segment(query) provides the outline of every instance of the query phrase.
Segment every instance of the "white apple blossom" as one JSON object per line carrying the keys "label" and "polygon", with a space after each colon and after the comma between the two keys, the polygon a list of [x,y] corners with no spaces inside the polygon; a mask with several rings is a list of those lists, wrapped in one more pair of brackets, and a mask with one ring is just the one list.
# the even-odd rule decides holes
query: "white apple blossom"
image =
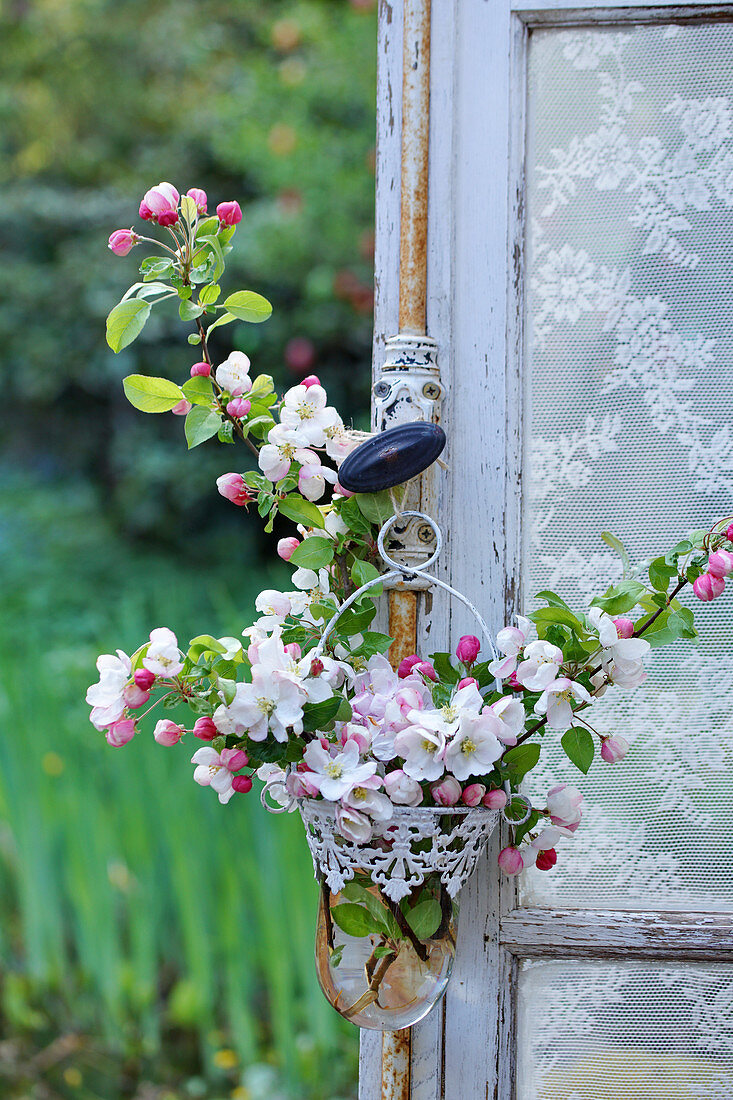
{"label": "white apple blossom", "polygon": [[526,719],[526,712],[523,704],[519,699],[509,696],[505,696],[493,703],[489,709],[500,719],[501,729],[497,731],[496,735],[503,744],[509,746],[516,745],[518,735],[523,731]]}
{"label": "white apple blossom", "polygon": [[307,439],[306,446],[324,447],[327,437],[327,431],[341,426],[342,421],[335,409],[327,405],[327,396],[325,390],[319,385],[314,384],[308,387],[301,385],[293,387],[285,393],[280,413],[281,424],[287,429],[296,430]]}
{"label": "white apple blossom", "polygon": [[517,616],[518,627],[507,626],[498,632],[496,638],[496,645],[500,652],[505,654],[505,658],[493,660],[488,666],[488,671],[494,676],[504,680],[516,671],[519,655],[524,645],[532,627],[531,621],[522,616]]}
{"label": "white apple blossom", "polygon": [[298,737],[303,731],[303,703],[307,700],[303,689],[288,679],[277,679],[266,664],[260,663],[252,667],[252,683],[237,683],[232,703],[222,705],[214,712],[213,719],[218,729],[222,728],[221,722],[231,722],[235,733],[240,734],[244,732],[254,741],[264,741],[271,731],[278,742],[288,741],[289,730]]}
{"label": "white apple blossom", "polygon": [[262,632],[269,632],[276,628],[280,627],[291,612],[292,606],[289,596],[285,593],[268,589],[259,593],[255,600],[255,608],[261,615],[256,627]]}
{"label": "white apple blossom", "polygon": [[458,780],[463,781],[472,775],[482,775],[490,771],[493,764],[502,754],[503,746],[498,737],[502,724],[500,719],[488,707],[480,715],[467,712],[462,715],[457,733],[445,750],[445,766]]}
{"label": "white apple blossom", "polygon": [[561,784],[549,789],[547,797],[547,811],[553,824],[561,827],[568,828],[574,831],[577,827],[582,817],[582,811],[583,795],[578,789],[567,784]]}
{"label": "white apple blossom", "polygon": [[410,721],[419,726],[433,731],[441,737],[444,744],[455,734],[464,711],[479,712],[483,705],[483,699],[474,682],[455,691],[449,703],[442,707],[437,709],[414,710],[409,713]]}
{"label": "white apple blossom", "polygon": [[340,535],[345,535],[349,533],[349,529],[342,519],[340,515],[333,507],[327,514],[325,520],[325,530],[334,540]]}
{"label": "white apple blossom", "polygon": [[416,724],[409,726],[398,733],[394,739],[394,749],[397,755],[404,759],[403,771],[411,778],[422,781],[433,781],[439,779],[445,771],[442,755],[445,748],[445,737],[439,732]]}
{"label": "white apple blossom", "polygon": [[339,466],[344,459],[360,444],[359,436],[349,434],[340,422],[326,429],[326,440],[325,447],[327,455]]}
{"label": "white apple blossom", "polygon": [[343,837],[357,844],[367,844],[373,834],[373,825],[371,820],[363,813],[350,807],[341,805],[336,810],[336,821],[337,829]]}
{"label": "white apple blossom", "polygon": [[322,465],[317,454],[310,450],[298,450],[295,456],[297,461],[301,463],[301,468],[298,475],[298,489],[305,498],[312,502],[319,500],[325,491],[326,482],[334,484],[337,476],[335,471]]}
{"label": "white apple blossom", "polygon": [[411,778],[400,768],[387,773],[384,778],[384,784],[386,793],[394,805],[413,806],[419,805],[423,799],[423,791],[419,783]]}
{"label": "white apple blossom", "polygon": [[168,679],[177,676],[183,668],[183,663],[175,634],[168,628],[163,627],[152,630],[150,634],[150,643],[146,655],[142,661],[142,665],[157,676]]}
{"label": "white apple blossom", "polygon": [[591,703],[594,699],[582,685],[566,677],[559,677],[546,687],[535,705],[534,710],[537,715],[545,714],[547,718],[547,723],[551,728],[567,730],[571,725],[573,717],[573,704],[578,703]]}
{"label": "white apple blossom", "polygon": [[304,434],[280,424],[274,426],[268,433],[268,442],[261,448],[258,461],[260,469],[266,478],[273,482],[279,481],[288,474],[297,452],[307,447],[308,440]]}
{"label": "white apple blossom", "polygon": [[344,796],[341,803],[345,806],[366,815],[374,821],[383,822],[390,820],[393,815],[393,804],[389,797],[378,789],[382,784],[382,780],[376,775],[366,780],[360,785],[355,787]]}
{"label": "white apple blossom", "polygon": [[518,666],[516,673],[516,679],[525,687],[531,690],[543,690],[557,677],[563,661],[563,653],[559,648],[548,642],[539,640],[531,643],[524,648],[524,659]]}
{"label": "white apple blossom", "polygon": [[250,364],[249,358],[240,351],[232,351],[228,357],[216,370],[216,380],[221,388],[230,393],[232,397],[238,397],[249,392],[252,387],[252,383],[249,376]]}
{"label": "white apple blossom", "polygon": [[100,674],[99,682],[90,686],[86,694],[86,701],[92,708],[90,719],[93,725],[100,731],[107,728],[122,717],[125,705],[124,692],[131,673],[131,659],[121,650],[117,650],[115,654],[103,654],[98,657],[96,666]]}
{"label": "white apple blossom", "polygon": [[601,659],[606,681],[622,688],[635,688],[644,682],[648,677],[642,661],[652,649],[648,641],[641,638],[619,638],[617,628],[610,616],[599,607],[592,607],[588,613],[588,620],[598,632],[602,651]]}
{"label": "white apple blossom", "polygon": [[191,762],[196,764],[193,777],[198,784],[204,786],[210,786],[217,792],[219,803],[226,804],[232,798],[235,792],[232,785],[232,773],[226,766],[221,754],[210,746],[204,746],[196,751],[191,758]]}
{"label": "white apple blossom", "polygon": [[323,798],[329,801],[337,801],[375,774],[377,767],[376,761],[360,763],[359,747],[354,740],[348,740],[340,752],[332,745],[332,753],[327,752],[318,741],[310,741],[302,758],[310,771],[304,775],[307,781],[319,790]]}

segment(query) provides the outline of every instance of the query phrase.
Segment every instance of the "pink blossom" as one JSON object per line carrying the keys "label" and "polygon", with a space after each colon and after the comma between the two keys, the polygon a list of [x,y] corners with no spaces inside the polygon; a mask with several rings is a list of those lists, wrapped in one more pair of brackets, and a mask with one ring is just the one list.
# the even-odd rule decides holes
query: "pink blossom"
{"label": "pink blossom", "polygon": [[500,853],[498,859],[499,866],[503,872],[509,875],[514,875],[522,871],[524,863],[521,853],[516,847],[510,846],[503,849]]}
{"label": "pink blossom", "polygon": [[723,578],[733,572],[733,554],[724,550],[719,550],[709,555],[708,562],[707,571],[711,574],[719,578]]}
{"label": "pink blossom", "polygon": [[162,182],[158,185],[147,191],[143,198],[143,203],[150,211],[154,219],[162,226],[169,226],[175,224],[178,220],[178,214],[177,210],[180,196],[177,190],[170,183]]}
{"label": "pink blossom", "polygon": [[185,416],[192,409],[192,404],[184,398],[173,407],[171,411],[174,415],[181,416]]}
{"label": "pink blossom", "polygon": [[154,216],[152,211],[147,204],[144,199],[140,202],[139,210],[139,214],[140,218],[147,221],[152,220]]}
{"label": "pink blossom", "polygon": [[535,867],[539,870],[550,870],[557,862],[557,851],[553,848],[539,851],[535,863]]}
{"label": "pink blossom", "polygon": [[206,377],[210,376],[212,368],[210,364],[204,361],[199,361],[190,367],[190,373],[191,377],[201,376]]}
{"label": "pink blossom", "polygon": [[320,676],[323,672],[325,667],[323,662],[318,658],[314,657],[311,662],[310,667],[310,674],[315,677]]}
{"label": "pink blossom", "polygon": [[298,643],[292,642],[294,643],[289,643],[284,646],[284,651],[295,660],[299,660],[302,655],[302,649]]}
{"label": "pink blossom", "polygon": [[482,801],[486,793],[486,786],[480,783],[474,783],[464,787],[461,798],[465,805],[472,807],[478,806]]}
{"label": "pink blossom", "polygon": [[467,635],[460,638],[456,649],[456,654],[459,660],[465,665],[470,665],[474,663],[479,653],[481,647],[479,639],[475,636],[471,635]]}
{"label": "pink blossom", "polygon": [[146,704],[150,697],[150,691],[140,688],[134,681],[126,686],[123,692],[123,698],[126,706],[132,709],[136,709]]}
{"label": "pink blossom", "polygon": [[216,213],[222,226],[233,226],[239,223],[242,219],[242,212],[239,204],[235,201],[228,201],[219,204],[216,209]]}
{"label": "pink blossom", "polygon": [[400,768],[387,773],[384,778],[385,791],[392,802],[396,805],[402,805],[417,806],[423,801],[423,792],[419,783],[411,778]]}
{"label": "pink blossom", "polygon": [[220,754],[222,765],[232,772],[236,772],[248,765],[249,761],[248,755],[244,750],[238,749],[232,749],[224,748]]}
{"label": "pink blossom", "polygon": [[315,375],[309,375],[302,379],[301,385],[305,386],[306,389],[313,385],[321,385],[320,379]]}
{"label": "pink blossom", "polygon": [[337,480],[334,485],[334,492],[339,495],[346,498],[353,497],[355,493],[344,488]]}
{"label": "pink blossom", "polygon": [[155,673],[148,669],[143,667],[136,670],[133,678],[136,685],[143,690],[151,688],[156,678]]}
{"label": "pink blossom", "polygon": [[628,751],[628,742],[620,734],[605,738],[602,742],[601,749],[601,756],[607,763],[614,763],[624,758]]}
{"label": "pink blossom", "polygon": [[417,664],[413,666],[413,669],[432,681],[437,683],[438,677],[435,669],[431,662],[421,660]]}
{"label": "pink blossom", "polygon": [[139,236],[131,229],[129,230],[119,230],[115,231],[110,235],[109,240],[108,247],[116,255],[125,257],[140,240]]}
{"label": "pink blossom", "polygon": [[207,193],[202,189],[194,187],[189,189],[187,192],[187,196],[191,198],[196,202],[197,210],[200,215],[205,215],[207,212]]}
{"label": "pink blossom", "polygon": [[441,806],[450,807],[456,805],[461,797],[462,791],[460,784],[453,776],[447,776],[440,782],[435,784],[430,788],[432,796],[436,804]]}
{"label": "pink blossom", "polygon": [[156,725],[153,736],[156,741],[160,744],[169,747],[178,743],[186,731],[179,725],[169,720],[160,720]]}
{"label": "pink blossom", "polygon": [[613,623],[616,628],[617,634],[619,639],[628,639],[633,637],[635,626],[634,622],[630,618],[614,618]]}
{"label": "pink blossom", "polygon": [[583,795],[578,789],[566,784],[562,784],[549,789],[547,799],[547,811],[553,824],[558,826],[572,829],[577,828],[582,816],[582,809]]}
{"label": "pink blossom", "polygon": [[132,719],[123,719],[110,726],[105,735],[107,741],[111,746],[120,747],[130,741],[134,736],[136,732],[135,723]]}
{"label": "pink blossom", "polygon": [[343,723],[339,736],[342,745],[346,745],[348,740],[354,740],[357,744],[361,755],[366,754],[370,747],[372,739],[369,731],[366,727],[354,722]]}
{"label": "pink blossom", "polygon": [[421,658],[416,655],[412,655],[406,657],[401,660],[398,666],[397,673],[398,677],[402,679],[407,678],[412,672],[414,666],[420,664]]}
{"label": "pink blossom", "polygon": [[226,406],[226,410],[229,415],[236,418],[241,418],[247,415],[251,408],[251,401],[245,398],[237,397],[229,401]]}
{"label": "pink blossom", "polygon": [[220,476],[217,480],[217,489],[220,494],[233,503],[239,506],[244,506],[251,502],[253,497],[241,474],[231,472]]}
{"label": "pink blossom", "polygon": [[235,775],[232,779],[232,789],[238,793],[248,793],[252,788],[253,783],[251,777],[247,775]]}
{"label": "pink blossom", "polygon": [[711,573],[702,573],[693,583],[693,591],[697,598],[706,602],[710,601],[721,595],[725,587],[725,582],[722,577],[718,577]]}
{"label": "pink blossom", "polygon": [[207,716],[201,716],[195,723],[193,729],[193,734],[198,738],[205,741],[211,741],[214,737],[218,735],[218,731],[211,717]]}
{"label": "pink blossom", "polygon": [[733,542],[733,523],[728,526],[726,533],[726,537],[728,541]]}
{"label": "pink blossom", "polygon": [[373,825],[369,818],[363,813],[345,806],[340,806],[336,812],[336,822],[338,830],[343,837],[357,844],[367,843],[371,839],[373,832]]}
{"label": "pink blossom", "polygon": [[291,537],[281,538],[277,544],[277,554],[285,561],[289,561],[295,551],[300,544],[300,540],[292,535]]}
{"label": "pink blossom", "polygon": [[507,793],[500,789],[494,789],[487,792],[482,801],[484,806],[490,809],[497,810],[501,810],[506,806],[508,799]]}
{"label": "pink blossom", "polygon": [[478,687],[478,682],[475,678],[471,677],[465,677],[459,681],[458,685],[458,689],[460,689],[473,684]]}
{"label": "pink blossom", "polygon": [[514,691],[521,692],[525,690],[524,686],[517,680],[516,672],[512,672],[509,676],[507,680],[507,685]]}

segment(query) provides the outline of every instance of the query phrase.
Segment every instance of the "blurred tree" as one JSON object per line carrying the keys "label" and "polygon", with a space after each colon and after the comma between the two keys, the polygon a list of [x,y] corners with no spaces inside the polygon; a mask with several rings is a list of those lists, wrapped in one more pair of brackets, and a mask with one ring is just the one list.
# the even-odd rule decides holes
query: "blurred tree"
{"label": "blurred tree", "polygon": [[244,453],[208,444],[187,455],[181,418],[167,416],[156,423],[127,407],[119,380],[130,372],[164,374],[183,382],[195,357],[174,309],[149,324],[137,344],[115,357],[104,343],[104,317],[133,277],[144,251],[117,260],[105,248],[111,230],[140,223],[136,211],[144,190],[161,180],[207,189],[211,208],[223,199],[238,198],[246,212],[230,267],[231,284],[261,291],[275,303],[274,317],[262,328],[244,325],[221,330],[217,347],[222,360],[234,345],[250,354],[254,367],[289,385],[307,373],[318,372],[336,404],[363,425],[367,416],[372,296],[373,160],[376,39],[375,5],[369,0],[201,0],[9,0],[0,6],[3,67],[0,73],[0,247],[3,251],[0,332],[5,399],[0,421],[4,459],[35,468],[39,474],[78,473],[93,479],[120,526],[131,534],[179,539],[207,527],[221,511],[212,505],[213,478],[224,470],[246,466]]}

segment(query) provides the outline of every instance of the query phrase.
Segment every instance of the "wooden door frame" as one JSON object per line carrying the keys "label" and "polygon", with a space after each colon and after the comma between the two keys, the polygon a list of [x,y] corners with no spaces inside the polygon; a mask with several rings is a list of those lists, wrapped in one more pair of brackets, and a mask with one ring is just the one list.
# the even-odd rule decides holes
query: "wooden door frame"
{"label": "wooden door frame", "polygon": [[[524,210],[524,151],[527,45],[534,27],[733,19],[733,6],[699,2],[673,6],[668,3],[548,0],[432,0],[431,29],[427,278],[427,334],[437,341],[440,373],[445,392],[442,418],[448,437],[448,471],[440,479],[436,516],[447,537],[441,573],[475,600],[493,629],[500,629],[519,605],[521,576]],[[733,961],[733,926],[725,915],[519,907],[515,883],[498,873],[496,858],[502,839],[498,835],[460,898],[459,948],[445,1000],[411,1032],[411,1100],[514,1100],[516,975],[522,958],[613,958]],[[399,302],[400,180],[402,138],[403,0],[381,0],[378,37],[375,375],[384,361],[386,339],[398,332]],[[433,614],[421,604],[418,634],[422,652],[441,647],[469,626],[461,610],[435,602]],[[381,1034],[364,1030],[361,1039],[359,1100],[394,1100],[387,1084],[383,1088]]]}

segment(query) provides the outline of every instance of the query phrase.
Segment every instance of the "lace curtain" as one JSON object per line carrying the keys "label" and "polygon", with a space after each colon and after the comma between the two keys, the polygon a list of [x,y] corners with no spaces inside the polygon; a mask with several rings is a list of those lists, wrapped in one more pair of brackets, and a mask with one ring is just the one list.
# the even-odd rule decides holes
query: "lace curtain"
{"label": "lace curtain", "polygon": [[[688,531],[733,510],[733,25],[722,23],[533,32],[530,45],[528,145],[528,388],[530,427],[526,446],[525,593],[554,588],[579,608],[621,574],[620,560],[599,537],[603,529],[620,536],[637,564],[645,552],[662,553]],[[587,798],[587,813],[574,841],[564,844],[555,870],[523,875],[524,904],[733,911],[733,602],[727,594],[710,606],[694,601],[704,641],[659,649],[651,657],[649,683],[634,693],[610,692],[592,715],[600,730],[622,732],[632,745],[626,761],[613,767],[597,760],[585,779],[566,759],[555,738],[546,738],[538,794],[560,780],[580,786]]]}

